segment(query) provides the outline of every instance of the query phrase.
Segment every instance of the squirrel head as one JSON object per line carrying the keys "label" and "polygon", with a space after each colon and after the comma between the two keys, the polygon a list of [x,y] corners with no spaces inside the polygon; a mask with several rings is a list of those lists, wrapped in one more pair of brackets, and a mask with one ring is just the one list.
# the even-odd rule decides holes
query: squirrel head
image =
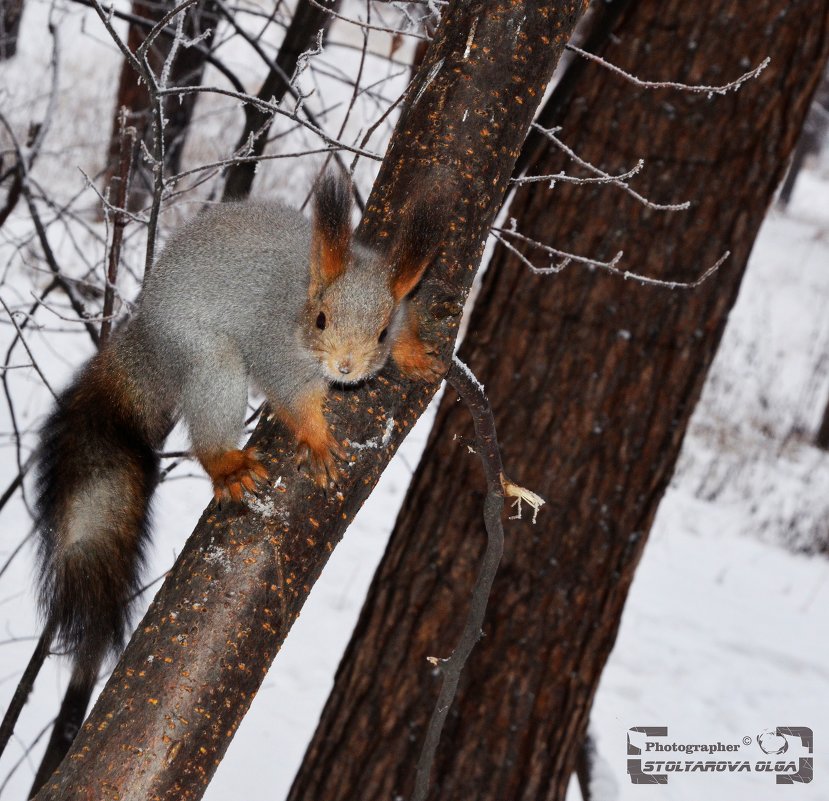
{"label": "squirrel head", "polygon": [[330,172],[321,177],[315,190],[310,265],[309,294],[305,309],[306,344],[319,360],[326,378],[336,383],[356,383],[379,371],[387,360],[393,343],[403,322],[402,303],[417,285],[440,244],[440,237],[432,223],[432,217],[425,203],[406,210],[400,232],[386,252],[353,241],[351,225],[352,191],[351,182]]}

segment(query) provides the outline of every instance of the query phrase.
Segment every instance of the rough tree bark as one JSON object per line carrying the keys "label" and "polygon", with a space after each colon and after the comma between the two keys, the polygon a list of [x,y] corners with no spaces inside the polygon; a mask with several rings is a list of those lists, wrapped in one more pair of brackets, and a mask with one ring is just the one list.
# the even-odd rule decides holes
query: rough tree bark
{"label": "rough tree bark", "polygon": [[[274,421],[262,420],[251,441],[265,455],[273,482],[267,495],[248,510],[208,508],[122,657],[66,759],[36,798],[41,799],[197,799],[201,796],[290,627],[333,548],[437,387],[407,382],[391,367],[358,391],[333,392],[328,410],[338,439],[376,446],[352,451],[352,465],[335,489],[326,496],[292,466],[292,442]],[[448,361],[466,295],[485,241],[537,103],[584,5],[580,0],[561,0],[521,4],[506,0],[455,0],[446,7],[432,46],[412,85],[359,230],[366,241],[383,242],[402,218],[408,201],[442,188],[448,229],[440,255],[419,288],[417,307],[423,332]]]}
{"label": "rough tree bark", "polygon": [[[108,175],[116,175],[120,161],[122,109],[126,109],[126,125],[136,128],[139,143],[143,140],[152,153],[153,117],[149,94],[130,65],[125,60],[121,68],[112,125],[108,161]],[[198,95],[194,93],[170,99],[165,103],[165,124],[164,128],[165,168],[170,173],[178,173],[186,137]],[[195,86],[201,83],[212,36],[202,43],[202,49],[195,47],[181,47],[175,57],[170,72],[170,85]],[[215,5],[209,0],[189,8],[186,12],[183,31],[185,38],[194,39],[209,28],[215,31],[218,20]],[[135,208],[142,206],[153,190],[153,172],[145,166],[137,146],[128,206]],[[156,23],[177,4],[173,0],[160,0],[156,3],[145,0],[134,0],[130,9],[133,15]],[[148,52],[148,60],[154,72],[159,75],[173,44],[173,36],[160,35]],[[147,28],[137,24],[130,24],[127,45],[134,52],[147,36]]]}
{"label": "rough tree bark", "polygon": [[[332,19],[331,15],[326,9],[337,11],[340,0],[335,0],[329,6],[315,5],[305,0],[299,0],[275,62],[277,69],[272,69],[261,86],[257,98],[276,104],[280,102],[290,87],[290,80],[297,67],[300,55],[311,47],[320,31],[325,35]],[[245,124],[235,149],[240,150],[250,146],[249,156],[255,158],[264,153],[272,117],[251,104],[244,108]],[[256,172],[257,162],[250,161],[236,164],[229,168],[223,193],[223,200],[234,200],[247,197],[250,193]]]}
{"label": "rough tree bark", "polygon": [[[624,602],[660,499],[673,471],[685,429],[739,288],[752,243],[791,153],[829,51],[829,0],[721,0],[704,8],[681,0],[639,0],[628,8],[615,28],[605,56],[639,77],[711,83],[729,81],[769,54],[772,64],[754,81],[724,97],[641,90],[595,64],[588,66],[558,120],[563,139],[583,157],[613,172],[648,160],[634,187],[659,202],[692,201],[691,211],[671,214],[647,209],[613,187],[534,184],[519,190],[508,212],[525,234],[565,249],[604,259],[625,248],[625,267],[650,276],[682,281],[695,280],[729,248],[732,256],[713,277],[693,292],[646,286],[573,265],[556,277],[533,276],[514,256],[499,248],[485,275],[461,355],[484,384],[493,406],[506,469],[513,479],[548,499],[535,527],[527,520],[509,525],[504,558],[488,607],[484,636],[465,672],[436,763],[430,798],[441,801],[538,801],[564,798],[583,738],[595,689],[616,636]],[[289,800],[376,801],[410,797],[411,770],[440,683],[426,656],[444,656],[458,636],[484,540],[480,521],[483,482],[477,460],[463,445],[472,435],[467,413],[447,391],[427,446]],[[550,146],[529,164],[529,174],[575,172],[566,157]]]}

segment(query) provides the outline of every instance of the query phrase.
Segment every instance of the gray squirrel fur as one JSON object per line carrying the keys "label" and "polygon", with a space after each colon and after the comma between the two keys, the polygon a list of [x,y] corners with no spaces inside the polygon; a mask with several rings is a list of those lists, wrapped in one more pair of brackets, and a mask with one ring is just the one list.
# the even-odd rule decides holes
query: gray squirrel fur
{"label": "gray squirrel fur", "polygon": [[392,352],[400,369],[411,378],[435,380],[443,366],[420,339],[414,320],[409,319],[405,299],[418,282],[440,243],[435,221],[425,205],[412,209],[386,253],[351,240],[351,184],[328,174],[316,188],[313,224],[298,211],[274,202],[228,203],[210,207],[175,231],[145,281],[133,316],[79,373],[44,426],[39,457],[37,510],[40,535],[40,601],[46,623],[59,645],[75,654],[74,683],[92,682],[106,653],[121,646],[148,539],[150,500],[158,479],[158,450],[177,419],[184,419],[195,453],[213,480],[216,497],[241,500],[243,492],[253,492],[268,474],[253,450],[238,451],[250,383],[255,384],[297,438],[297,456],[320,485],[337,478],[336,458],[345,454],[323,418],[323,403],[330,383],[358,383],[380,370]]}

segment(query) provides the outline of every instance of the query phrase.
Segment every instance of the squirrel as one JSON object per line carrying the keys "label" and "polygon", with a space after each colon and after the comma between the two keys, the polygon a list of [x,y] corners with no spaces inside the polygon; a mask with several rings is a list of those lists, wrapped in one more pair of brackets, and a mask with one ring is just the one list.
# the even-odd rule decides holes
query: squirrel
{"label": "squirrel", "polygon": [[72,683],[90,687],[106,654],[121,647],[149,536],[150,500],[159,479],[159,449],[179,417],[187,424],[193,452],[213,482],[215,498],[240,501],[267,479],[267,472],[253,448],[239,449],[250,381],[262,391],[272,411],[295,436],[298,462],[323,487],[338,477],[337,460],[346,456],[325,419],[324,407],[329,385],[359,383],[382,369],[390,354],[406,378],[435,381],[445,371],[437,356],[422,340],[406,301],[436,253],[441,235],[428,204],[412,205],[390,247],[382,251],[352,238],[350,180],[327,173],[316,184],[311,223],[299,211],[274,202],[230,202],[208,208],[175,232],[145,280],[134,314],[80,371],[43,427],[38,468],[37,525],[39,532],[40,603],[51,638],[74,657]]}

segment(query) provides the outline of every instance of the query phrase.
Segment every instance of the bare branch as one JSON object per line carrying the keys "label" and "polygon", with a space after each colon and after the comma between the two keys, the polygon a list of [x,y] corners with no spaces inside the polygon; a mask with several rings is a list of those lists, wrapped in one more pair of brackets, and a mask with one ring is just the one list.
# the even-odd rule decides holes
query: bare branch
{"label": "bare branch", "polygon": [[[586,266],[600,269],[617,276],[645,285],[657,286],[670,289],[693,289],[701,285],[717,271],[731,254],[727,250],[714,264],[709,267],[696,279],[690,282],[674,281],[654,278],[618,268],[617,265],[623,257],[623,251],[618,252],[610,262],[597,261],[565,252],[528,237],[513,229],[492,227],[493,236],[511,252],[517,256],[533,273],[540,275],[556,274],[561,272],[572,262],[580,263]],[[537,267],[514,246],[502,237],[510,236],[531,247],[542,250],[551,256],[563,259],[561,263],[546,268]],[[512,220],[513,226],[516,220]]]}
{"label": "bare branch", "polygon": [[572,44],[567,44],[567,49],[587,59],[595,62],[624,78],[635,85],[642,88],[653,89],[667,88],[694,93],[726,95],[729,91],[737,90],[742,84],[756,77],[768,66],[771,61],[770,57],[766,57],[758,66],[744,74],[735,80],[723,85],[716,86],[687,84],[671,81],[649,81],[638,78],[601,57],[586,51]]}
{"label": "bare branch", "polygon": [[555,135],[561,129],[557,128],[548,129],[534,123],[533,128],[538,131],[565,153],[578,164],[603,179],[602,182],[613,184],[621,188],[626,192],[648,208],[661,211],[676,211],[687,210],[691,205],[689,201],[676,204],[659,204],[651,201],[635,191],[623,179],[611,175],[583,159]]}
{"label": "bare branch", "polygon": [[412,801],[425,801],[429,790],[429,779],[435,755],[445,721],[455,696],[461,673],[468,658],[481,636],[488,599],[503,552],[504,540],[502,518],[504,499],[502,483],[503,470],[492,411],[483,388],[466,365],[454,356],[446,378],[466,404],[473,418],[478,452],[486,477],[487,493],[484,504],[484,518],[487,535],[487,544],[472,594],[467,618],[460,638],[450,656],[444,659],[430,657],[429,661],[441,671],[443,679],[440,691],[428,725],[417,767]]}
{"label": "bare branch", "polygon": [[308,0],[309,3],[337,19],[350,24],[367,30],[371,30],[393,34],[407,36],[426,41],[432,41],[430,36],[410,30],[406,30],[374,25],[342,15],[326,7],[316,0]]}

